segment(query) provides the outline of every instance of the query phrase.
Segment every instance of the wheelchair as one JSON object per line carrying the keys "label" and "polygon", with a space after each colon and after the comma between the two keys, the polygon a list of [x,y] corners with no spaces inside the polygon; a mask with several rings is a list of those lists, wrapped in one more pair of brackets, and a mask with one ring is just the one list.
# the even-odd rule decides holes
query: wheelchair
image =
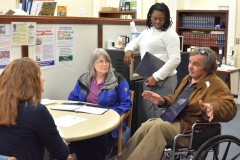
{"label": "wheelchair", "polygon": [[[205,120],[197,120],[192,126],[192,131],[188,134],[179,134],[175,136],[174,141],[172,147],[166,146],[161,160],[222,160],[235,160],[240,159],[240,139],[231,135],[221,135],[221,123],[217,122],[209,122]],[[189,147],[179,147],[177,144],[178,139],[185,138],[189,137]],[[155,119],[155,118],[147,120],[150,121]],[[232,152],[230,152],[234,149],[238,148]],[[221,147],[221,152],[219,151]]]}
{"label": "wheelchair", "polygon": [[[191,133],[187,134],[179,134],[175,136],[174,141],[172,146],[166,146],[161,160],[235,160],[240,159],[240,139],[234,136],[230,135],[221,135],[221,122],[209,122],[203,119],[198,119],[192,126]],[[181,138],[189,138],[189,143],[188,147],[179,147],[176,142]],[[234,98],[238,98],[238,95],[234,94],[233,95]],[[157,118],[152,118],[147,121],[155,120]]]}
{"label": "wheelchair", "polygon": [[[166,146],[161,160],[235,160],[240,159],[240,139],[231,135],[221,135],[221,122],[209,122],[203,119],[198,119],[192,126],[191,133],[187,134],[179,134],[175,136],[174,141],[172,146]],[[180,147],[177,145],[177,141],[182,138],[189,138],[189,147]],[[157,118],[152,118],[147,121],[155,120]],[[221,153],[219,152],[221,147]],[[237,148],[237,150],[231,151]]]}

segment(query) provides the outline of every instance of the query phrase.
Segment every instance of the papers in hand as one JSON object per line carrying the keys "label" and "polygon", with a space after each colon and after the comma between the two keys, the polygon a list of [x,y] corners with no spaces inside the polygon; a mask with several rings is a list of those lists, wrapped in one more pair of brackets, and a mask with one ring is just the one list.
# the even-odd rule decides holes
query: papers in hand
{"label": "papers in hand", "polygon": [[[54,121],[57,126],[68,127],[69,127],[76,124],[87,120],[87,118],[84,118],[70,115],[66,115],[58,118],[54,118]],[[61,134],[60,131],[59,134]]]}
{"label": "papers in hand", "polygon": [[77,112],[81,112],[93,114],[101,114],[105,113],[108,109],[104,108],[100,108],[98,105],[94,105],[86,104],[79,102],[81,103],[64,103],[53,107],[50,109],[57,110],[72,111]]}
{"label": "papers in hand", "polygon": [[155,56],[148,52],[147,51],[137,67],[135,71],[135,73],[137,73],[143,77],[145,79],[146,79],[151,76],[152,76],[152,74],[161,68],[161,67],[166,63]]}
{"label": "papers in hand", "polygon": [[135,24],[135,22],[133,21],[129,23],[131,24],[130,25],[131,33],[136,33],[137,31]]}
{"label": "papers in hand", "polygon": [[182,110],[188,103],[188,99],[179,99],[174,102],[168,107],[166,109],[162,114],[161,116],[160,114],[160,118],[165,121],[167,121],[171,123],[173,122]]}

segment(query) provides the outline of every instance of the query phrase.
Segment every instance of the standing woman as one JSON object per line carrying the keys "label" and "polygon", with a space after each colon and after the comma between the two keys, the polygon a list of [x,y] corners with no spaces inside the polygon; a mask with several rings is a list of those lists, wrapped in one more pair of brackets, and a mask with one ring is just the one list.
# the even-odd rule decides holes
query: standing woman
{"label": "standing woman", "polygon": [[[120,116],[130,109],[132,103],[130,99],[129,86],[127,81],[122,75],[118,73],[113,70],[110,57],[106,51],[101,48],[95,49],[90,58],[88,66],[88,71],[80,76],[80,78],[78,79],[74,88],[70,93],[68,98],[69,100],[89,102],[91,103],[98,104],[103,108],[108,108],[113,110],[117,112]],[[105,156],[107,155],[108,140],[110,140],[113,138],[118,138],[118,127],[109,133],[100,136],[88,139],[74,142],[70,142],[76,152],[77,159],[90,160],[105,160]],[[126,128],[126,123],[124,121],[123,130],[124,132]],[[111,121],[111,119],[108,120]]]}
{"label": "standing woman", "polygon": [[[157,3],[152,5],[148,12],[147,17],[146,24],[147,28],[136,38],[131,41],[125,48],[124,64],[130,65],[133,58],[133,51],[140,49],[141,59],[147,51],[166,63],[150,77],[146,78],[144,82],[143,90],[149,90],[157,93],[164,96],[170,94],[174,93],[177,83],[176,68],[180,62],[180,43],[178,34],[174,30],[170,28],[172,24],[169,8],[163,3]],[[144,114],[145,120],[155,117],[156,118],[160,116],[163,110],[149,101],[143,100],[143,104]]]}
{"label": "standing woman", "polygon": [[69,149],[67,145],[60,136],[55,124],[53,118],[45,106],[40,103],[42,97],[41,94],[44,91],[43,84],[45,80],[41,75],[40,68],[36,62],[29,58],[14,59],[10,64],[8,64],[0,76],[0,155],[13,156],[18,160],[43,160],[44,156],[44,147],[48,150],[53,158],[60,160],[66,160],[69,155]]}

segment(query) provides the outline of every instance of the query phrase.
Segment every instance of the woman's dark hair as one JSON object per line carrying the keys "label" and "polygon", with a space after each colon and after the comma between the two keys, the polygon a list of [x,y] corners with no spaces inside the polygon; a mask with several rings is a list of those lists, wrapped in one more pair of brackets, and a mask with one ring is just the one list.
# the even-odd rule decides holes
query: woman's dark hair
{"label": "woman's dark hair", "polygon": [[165,16],[165,22],[161,30],[164,31],[165,31],[170,27],[171,27],[173,22],[172,21],[170,16],[170,12],[168,6],[166,4],[162,3],[155,3],[155,4],[151,6],[147,14],[147,18],[146,23],[147,28],[149,29],[153,26],[151,22],[151,17],[152,13],[154,10],[162,12]]}

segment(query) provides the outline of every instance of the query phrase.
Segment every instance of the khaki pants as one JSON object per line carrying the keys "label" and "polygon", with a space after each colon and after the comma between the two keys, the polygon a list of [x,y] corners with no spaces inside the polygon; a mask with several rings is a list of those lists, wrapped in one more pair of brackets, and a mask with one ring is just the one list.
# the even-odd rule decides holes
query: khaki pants
{"label": "khaki pants", "polygon": [[[168,146],[172,146],[173,144],[174,137],[178,134],[180,134],[181,130],[180,124],[178,121],[171,123],[162,120],[162,119],[159,118],[155,120],[143,123],[141,126],[122,148],[122,152],[116,157],[116,159],[123,160],[147,160],[149,159],[154,160],[158,160],[161,158],[166,145]],[[183,144],[179,144],[183,146],[185,145]]]}

